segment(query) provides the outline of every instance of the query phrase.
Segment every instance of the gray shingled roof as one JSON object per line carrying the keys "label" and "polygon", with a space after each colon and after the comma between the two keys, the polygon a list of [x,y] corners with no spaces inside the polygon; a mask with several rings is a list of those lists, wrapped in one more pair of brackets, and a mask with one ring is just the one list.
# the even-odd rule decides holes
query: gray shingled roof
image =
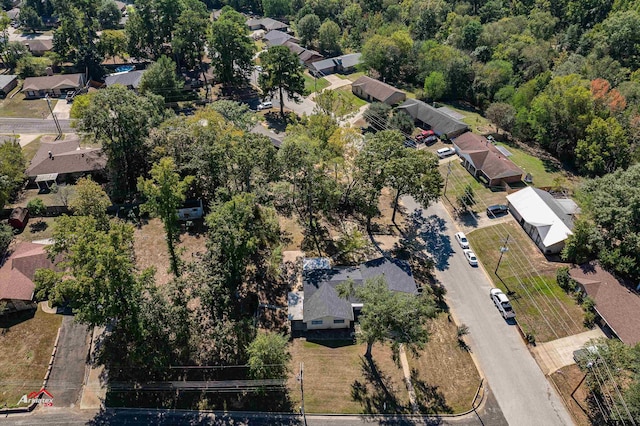
{"label": "gray shingled roof", "polygon": [[264,35],[263,40],[267,41],[270,46],[275,46],[284,44],[287,40],[298,41],[294,37],[284,32],[277,30],[272,30]]}
{"label": "gray shingled roof", "polygon": [[101,148],[81,148],[77,137],[71,137],[70,139],[54,142],[43,142],[32,160],[30,165],[26,172],[29,177],[35,177],[42,174],[57,173],[61,174],[96,171],[103,170],[106,166],[107,159]]}
{"label": "gray shingled roof", "polygon": [[315,62],[312,65],[312,67],[319,71],[328,68],[337,66],[341,62],[343,68],[349,68],[353,67],[357,65],[361,62],[361,53],[353,53],[331,58],[330,58]]}
{"label": "gray shingled roof", "polygon": [[115,84],[119,84],[128,87],[130,86],[136,89],[139,87],[140,81],[142,76],[146,70],[137,70],[128,72],[109,75],[105,78],[105,82],[106,86],[110,86]]}
{"label": "gray shingled roof", "polygon": [[[303,276],[304,292],[304,321],[312,320],[308,315],[320,318],[317,314],[321,313],[325,316],[333,316],[343,318],[349,318],[344,315],[344,306],[348,305],[351,310],[351,303],[360,303],[358,299],[352,296],[348,299],[335,300],[337,294],[336,287],[349,279],[353,280],[355,287],[363,285],[365,280],[383,275],[390,290],[404,293],[417,294],[417,287],[410,268],[406,262],[396,259],[378,258],[355,267],[335,269],[322,269],[305,271]],[[330,287],[332,291],[324,287]]]}
{"label": "gray shingled roof", "polygon": [[394,87],[376,79],[366,76],[362,76],[352,83],[352,87],[361,87],[363,91],[381,102],[384,102],[396,93],[404,93],[404,92]]}
{"label": "gray shingled roof", "polygon": [[10,75],[6,74],[8,75],[0,75],[0,88],[4,88],[18,77],[17,75]]}
{"label": "gray shingled roof", "polygon": [[447,114],[423,102],[416,99],[407,99],[404,103],[398,106],[398,110],[402,110],[404,111],[415,120],[419,120],[429,125],[438,135],[447,134],[452,134],[469,128],[465,123],[464,123],[455,119]]}

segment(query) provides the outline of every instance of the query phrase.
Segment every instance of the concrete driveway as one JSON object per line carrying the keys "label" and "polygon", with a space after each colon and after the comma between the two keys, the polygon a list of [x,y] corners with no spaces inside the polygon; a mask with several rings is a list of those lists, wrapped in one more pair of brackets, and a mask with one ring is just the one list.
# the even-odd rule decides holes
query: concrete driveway
{"label": "concrete driveway", "polygon": [[64,317],[61,328],[57,351],[47,387],[47,390],[53,394],[54,398],[54,407],[73,407],[77,405],[79,400],[81,388],[84,381],[85,373],[85,368],[89,347],[89,332],[86,326],[77,324],[72,316],[68,315]]}
{"label": "concrete driveway", "polygon": [[[504,321],[489,298],[489,291],[492,285],[482,267],[472,268],[467,262],[453,236],[457,230],[443,204],[439,201],[415,216],[419,239],[423,241],[427,252],[434,258],[436,265],[435,276],[447,290],[446,300],[458,324],[466,324],[469,328],[468,343],[481,372],[487,380],[508,423],[512,425],[530,426],[572,425],[573,421],[555,391],[551,386],[527,349],[516,327]],[[411,198],[403,197],[403,203],[409,212],[422,207]]]}

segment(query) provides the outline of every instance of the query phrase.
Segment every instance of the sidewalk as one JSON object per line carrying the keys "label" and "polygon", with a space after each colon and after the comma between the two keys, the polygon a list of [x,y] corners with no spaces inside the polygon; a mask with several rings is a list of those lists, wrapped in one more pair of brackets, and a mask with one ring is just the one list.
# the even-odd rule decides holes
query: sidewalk
{"label": "sidewalk", "polygon": [[106,382],[106,377],[104,371],[104,367],[101,365],[97,366],[93,364],[95,358],[96,342],[104,332],[104,327],[95,327],[92,334],[90,354],[90,362],[86,367],[85,376],[80,403],[80,409],[101,409],[105,400],[106,394],[106,386],[102,385]]}

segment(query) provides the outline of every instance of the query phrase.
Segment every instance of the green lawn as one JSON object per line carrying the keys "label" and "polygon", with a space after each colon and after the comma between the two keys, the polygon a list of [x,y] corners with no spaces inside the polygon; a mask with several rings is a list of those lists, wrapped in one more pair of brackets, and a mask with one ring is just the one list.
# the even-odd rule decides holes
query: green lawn
{"label": "green lawn", "polygon": [[[496,190],[492,190],[486,187],[479,181],[472,176],[467,170],[463,168],[459,160],[455,159],[453,161],[442,164],[439,167],[442,177],[447,181],[446,192],[446,199],[455,204],[457,197],[465,192],[467,185],[471,185],[476,201],[475,211],[480,212],[484,211],[485,206],[496,204],[506,204],[506,191]],[[445,145],[439,143],[427,148],[431,151],[435,151]]]}
{"label": "green lawn", "polygon": [[324,78],[316,79],[307,72],[306,71],[303,75],[305,83],[305,92],[309,94],[315,92],[320,92],[331,84]]}
{"label": "green lawn", "polygon": [[62,321],[62,315],[46,314],[38,307],[34,317],[33,312],[26,312],[16,315],[0,317],[0,349],[0,402],[0,406],[15,407],[22,395],[38,390],[42,387],[42,383],[50,358],[57,333]]}
{"label": "green lawn", "polygon": [[[12,98],[10,98],[11,94],[4,99],[0,101],[0,117],[17,118],[38,118],[43,119],[50,115],[50,111],[46,101],[43,99],[25,100],[23,93],[18,93]],[[55,108],[57,100],[51,100],[51,109]],[[20,83],[12,94],[21,87]]]}
{"label": "green lawn", "polygon": [[[581,307],[556,284],[555,273],[560,264],[548,262],[521,227],[514,221],[475,230],[467,234],[472,248],[476,254],[495,285],[506,292],[511,291],[515,293],[510,297],[517,315],[517,320],[525,332],[533,334],[538,342],[548,341],[585,331],[583,324],[583,313]],[[507,235],[509,235],[508,251],[503,255],[497,274],[495,272],[500,256],[499,248],[503,245]]]}
{"label": "green lawn", "polygon": [[362,76],[365,75],[365,72],[359,71],[361,72],[356,72],[348,74],[334,74],[337,76],[342,79],[347,79],[353,82],[355,81]]}
{"label": "green lawn", "polygon": [[364,100],[353,94],[352,89],[351,91],[351,86],[344,86],[335,90],[339,91],[342,96],[344,96],[352,102],[354,106],[354,113],[361,107],[368,104],[368,102]]}
{"label": "green lawn", "polygon": [[533,176],[533,185],[537,187],[549,187],[554,185],[555,181],[560,178],[566,182],[562,185],[571,189],[575,183],[571,180],[564,179],[565,174],[561,168],[554,162],[536,157],[519,148],[513,144],[507,144],[500,142],[496,144],[503,146],[514,155],[508,158],[525,171]]}

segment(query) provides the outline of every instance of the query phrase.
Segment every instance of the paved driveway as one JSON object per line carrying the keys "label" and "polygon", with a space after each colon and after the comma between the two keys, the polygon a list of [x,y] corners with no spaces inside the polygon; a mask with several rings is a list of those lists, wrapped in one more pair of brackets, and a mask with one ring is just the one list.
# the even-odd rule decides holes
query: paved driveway
{"label": "paved driveway", "polygon": [[[469,328],[468,342],[483,375],[487,380],[506,419],[510,425],[531,426],[573,425],[573,421],[555,392],[527,349],[515,326],[504,321],[489,298],[489,291],[492,285],[482,268],[473,268],[469,266],[453,236],[457,230],[451,225],[451,219],[441,202],[432,205],[419,216],[417,223],[423,223],[420,233],[429,253],[433,256],[436,263],[435,275],[447,290],[447,301],[458,323],[465,323]],[[410,212],[420,207],[412,198],[406,196],[402,201]]]}
{"label": "paved driveway", "polygon": [[62,323],[56,356],[47,387],[47,390],[54,394],[54,407],[73,407],[77,404],[85,375],[85,367],[89,346],[89,335],[87,326],[76,324],[72,316],[65,316]]}

